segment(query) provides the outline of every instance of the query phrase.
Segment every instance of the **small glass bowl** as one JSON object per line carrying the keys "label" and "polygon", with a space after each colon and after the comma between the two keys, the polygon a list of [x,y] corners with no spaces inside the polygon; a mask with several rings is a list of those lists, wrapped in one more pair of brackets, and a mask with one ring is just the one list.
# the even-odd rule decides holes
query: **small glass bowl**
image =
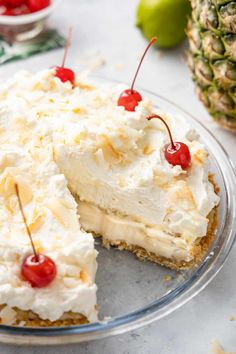
{"label": "small glass bowl", "polygon": [[52,0],[50,5],[44,9],[40,11],[33,13],[24,15],[14,16],[8,16],[0,15],[0,33],[4,39],[11,43],[16,42],[21,42],[29,40],[35,37],[41,33],[45,28],[47,19],[51,14],[54,9],[58,4],[60,0]]}
{"label": "small glass bowl", "polygon": [[[201,140],[207,148],[210,156],[211,171],[220,190],[219,194],[221,199],[218,211],[218,227],[214,241],[206,256],[200,264],[190,269],[179,272],[175,272],[150,262],[141,262],[131,253],[113,248],[109,250],[105,249],[96,240],[96,247],[99,251],[98,262],[98,271],[96,281],[98,285],[98,301],[101,321],[81,326],[37,328],[29,328],[0,325],[0,342],[19,344],[44,345],[73,343],[103,338],[136,329],[166,316],[183,305],[199,293],[216,275],[222,267],[235,241],[236,221],[236,192],[235,185],[236,175],[229,157],[222,146],[209,131],[190,114],[183,110],[175,104],[160,96],[144,90],[139,90],[143,95],[151,98],[156,106],[167,112],[184,116],[198,132]],[[115,83],[107,80],[110,85]]]}

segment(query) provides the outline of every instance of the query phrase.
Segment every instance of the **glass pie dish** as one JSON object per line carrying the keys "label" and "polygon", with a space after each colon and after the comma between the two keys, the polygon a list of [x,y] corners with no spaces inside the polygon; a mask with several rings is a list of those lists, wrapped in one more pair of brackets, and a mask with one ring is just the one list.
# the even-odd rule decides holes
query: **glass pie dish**
{"label": "glass pie dish", "polygon": [[41,345],[73,343],[92,340],[118,334],[132,330],[163,318],[184,304],[199,293],[214,277],[222,267],[234,243],[236,228],[236,196],[235,183],[236,175],[229,157],[220,144],[206,128],[188,113],[164,98],[148,91],[140,90],[144,96],[150,97],[153,101],[155,106],[173,114],[184,116],[198,132],[201,140],[207,148],[210,156],[211,171],[220,190],[219,194],[221,199],[218,211],[218,226],[215,239],[208,252],[200,264],[190,269],[177,272],[157,265],[150,262],[141,262],[131,253],[113,248],[108,250],[102,247],[98,239],[95,244],[99,252],[98,261],[98,271],[96,280],[98,287],[98,299],[100,318],[99,322],[85,325],[65,327],[29,328],[0,325],[0,342],[7,343]]}

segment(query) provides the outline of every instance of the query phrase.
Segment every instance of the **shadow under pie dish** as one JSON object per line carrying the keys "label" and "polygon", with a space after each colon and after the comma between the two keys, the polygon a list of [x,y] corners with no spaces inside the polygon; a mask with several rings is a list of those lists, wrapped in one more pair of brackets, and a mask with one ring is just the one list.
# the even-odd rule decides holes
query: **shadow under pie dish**
{"label": "shadow under pie dish", "polygon": [[[153,237],[164,246],[155,248],[155,254],[162,259],[169,260],[178,267],[179,260],[192,266],[194,258],[190,255],[192,247],[180,247],[180,252],[172,252],[173,257],[165,257],[169,245],[176,242],[168,242],[171,237],[178,239],[176,243],[199,246],[199,237],[206,238],[209,213],[215,213],[219,201],[212,184],[208,179],[210,170],[207,168],[203,179],[203,171],[208,157],[194,132],[182,117],[175,118],[152,106],[151,100],[145,98],[134,113],[128,113],[116,105],[117,96],[123,85],[97,83],[91,80],[78,77],[74,90],[69,83],[63,84],[48,70],[33,75],[25,72],[19,74],[1,86],[1,143],[2,147],[1,192],[2,207],[7,209],[3,215],[8,228],[9,254],[4,250],[1,257],[9,257],[7,265],[2,262],[2,266],[8,268],[9,262],[14,262],[13,275],[16,292],[30,294],[31,308],[24,304],[19,307],[15,293],[12,300],[4,287],[5,304],[13,309],[18,307],[21,314],[29,310],[32,321],[39,316],[38,326],[53,324],[58,325],[61,318],[66,321],[59,324],[65,325],[89,321],[95,322],[97,313],[95,276],[96,268],[96,253],[91,234],[86,233],[83,229],[98,233],[92,222],[89,226],[80,207],[91,205],[100,212],[107,212],[102,216],[105,232],[104,243],[109,236],[107,229],[116,230],[129,230],[114,241],[120,243],[125,241],[126,233],[130,237],[127,243],[131,248],[145,243],[150,246]],[[58,268],[57,279],[46,289],[34,289],[18,276],[23,255],[28,252],[29,246],[11,188],[12,179],[16,179],[21,188],[25,193],[25,210],[37,248],[43,251],[56,261]],[[188,172],[169,165],[162,157],[162,147],[167,141],[167,134],[159,122],[145,122],[145,116],[154,111],[161,113],[169,123],[175,139],[184,139],[189,145],[192,155],[192,165]],[[194,177],[201,182],[197,185],[198,192],[206,184],[205,194],[212,196],[202,207],[202,211],[197,213],[193,203],[197,200],[194,178],[189,188],[188,180],[194,167],[201,171],[200,177]],[[163,208],[159,208],[158,212],[168,209],[168,221],[155,223],[157,212],[154,208],[159,199],[155,196],[153,204],[148,204],[147,196],[157,193],[155,189],[161,190],[161,200]],[[137,245],[135,239],[131,242],[132,227],[139,227],[147,240]],[[48,305],[46,299],[51,299],[52,313],[56,296],[57,302],[56,317],[47,318]],[[77,204],[71,194],[79,198],[78,208],[80,217],[80,225],[76,213]],[[44,295],[45,309],[40,303],[40,314],[36,307]],[[175,210],[169,211],[170,206],[178,210],[178,218],[173,218]],[[76,288],[76,294],[70,304],[68,300]],[[180,216],[185,227],[181,234]],[[86,291],[86,305],[81,299]],[[58,289],[57,280],[59,280],[62,288]],[[136,199],[134,191],[140,192]],[[153,254],[148,247],[147,253]],[[67,320],[74,317],[70,324]],[[162,255],[156,252],[162,249]],[[186,220],[190,212],[191,218]],[[9,235],[9,227],[13,243]],[[107,214],[109,221],[106,225]],[[69,313],[68,319],[64,316]],[[189,221],[194,220],[194,225]]]}

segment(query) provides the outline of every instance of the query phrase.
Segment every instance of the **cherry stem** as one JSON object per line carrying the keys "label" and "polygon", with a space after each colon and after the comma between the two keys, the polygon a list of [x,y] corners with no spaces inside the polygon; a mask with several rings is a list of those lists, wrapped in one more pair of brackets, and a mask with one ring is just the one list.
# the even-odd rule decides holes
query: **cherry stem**
{"label": "cherry stem", "polygon": [[27,222],[24,212],[23,207],[20,196],[19,192],[19,188],[17,183],[15,183],[15,190],[17,197],[19,205],[19,206],[22,216],[23,221],[25,225],[26,230],[30,240],[33,251],[36,261],[37,263],[39,260],[39,258],[34,245],[31,233],[29,228]]}
{"label": "cherry stem", "polygon": [[171,144],[171,148],[174,150],[176,150],[176,149],[172,136],[170,129],[168,125],[162,117],[156,114],[153,114],[149,116],[145,119],[150,120],[154,119],[152,118],[157,118],[161,120],[164,124],[167,129],[169,136]]}
{"label": "cherry stem", "polygon": [[131,85],[131,92],[133,92],[133,88],[138,74],[143,61],[146,54],[149,49],[152,45],[157,39],[157,37],[153,37],[150,41],[145,50],[140,60],[138,67],[137,67],[133,81]]}
{"label": "cherry stem", "polygon": [[70,47],[71,37],[72,31],[72,27],[69,28],[69,29],[67,38],[65,47],[64,52],[62,63],[62,68],[64,68],[67,56],[69,45]]}

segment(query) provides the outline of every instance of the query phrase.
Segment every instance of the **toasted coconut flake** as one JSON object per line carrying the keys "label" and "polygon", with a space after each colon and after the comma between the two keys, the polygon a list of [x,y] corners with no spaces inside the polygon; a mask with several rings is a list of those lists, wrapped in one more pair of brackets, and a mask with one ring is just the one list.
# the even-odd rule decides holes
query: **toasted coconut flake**
{"label": "toasted coconut flake", "polygon": [[1,324],[8,325],[13,325],[16,321],[16,315],[17,315],[16,311],[9,307],[10,306],[5,306],[0,312],[0,314]]}

